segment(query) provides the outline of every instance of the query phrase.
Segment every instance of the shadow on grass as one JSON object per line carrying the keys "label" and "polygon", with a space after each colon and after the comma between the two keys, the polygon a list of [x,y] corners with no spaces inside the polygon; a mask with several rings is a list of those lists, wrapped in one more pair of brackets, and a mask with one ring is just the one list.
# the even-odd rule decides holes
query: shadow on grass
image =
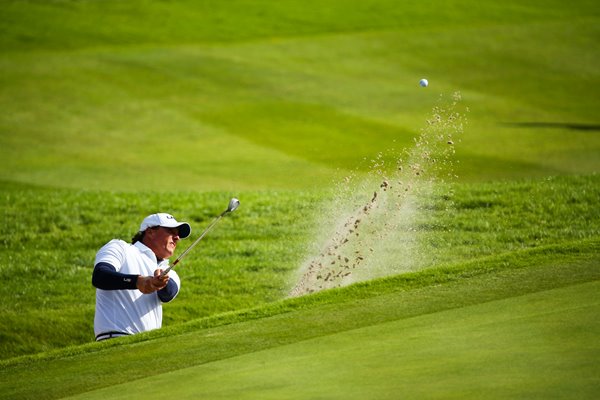
{"label": "shadow on grass", "polygon": [[581,131],[600,131],[600,124],[589,124],[575,123],[539,122],[506,122],[501,124],[511,127],[538,128],[561,129],[565,129]]}

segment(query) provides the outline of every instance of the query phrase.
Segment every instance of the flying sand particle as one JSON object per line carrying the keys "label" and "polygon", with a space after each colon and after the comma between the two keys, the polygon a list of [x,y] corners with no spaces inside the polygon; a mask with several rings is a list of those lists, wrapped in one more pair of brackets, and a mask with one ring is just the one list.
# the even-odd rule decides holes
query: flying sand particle
{"label": "flying sand particle", "polygon": [[[453,165],[447,158],[454,153],[454,148],[444,146],[455,145],[450,133],[461,133],[464,119],[461,115],[450,113],[445,109],[436,107],[432,118],[426,121],[430,126],[421,130],[422,134],[414,140],[414,148],[406,153],[407,159],[397,158],[395,163],[396,171],[387,171],[381,154],[372,162],[371,171],[373,180],[367,181],[373,195],[369,202],[352,205],[352,209],[335,208],[343,213],[354,210],[354,214],[343,214],[344,218],[337,218],[337,222],[345,222],[342,232],[336,231],[321,249],[321,264],[310,263],[307,272],[292,291],[291,295],[295,296],[320,290],[343,286],[348,281],[342,280],[356,270],[360,275],[359,280],[372,277],[371,266],[382,262],[378,259],[372,259],[376,254],[372,246],[385,245],[386,249],[380,253],[385,256],[389,243],[382,243],[390,239],[392,232],[403,231],[410,235],[412,221],[402,219],[405,212],[413,212],[412,203],[405,204],[405,201],[417,200],[423,189],[436,182],[435,176],[441,176],[442,168]],[[350,184],[361,183],[354,181],[354,176],[347,176],[342,183],[347,185],[340,187],[341,206],[343,206],[348,195],[370,193],[367,184],[361,184],[351,188]],[[352,263],[343,253],[344,248],[351,255]],[[361,237],[349,242],[350,235]],[[350,242],[350,248],[339,247]],[[367,248],[371,254],[363,255]],[[315,277],[322,284],[315,283]],[[373,191],[373,184],[377,190]]]}

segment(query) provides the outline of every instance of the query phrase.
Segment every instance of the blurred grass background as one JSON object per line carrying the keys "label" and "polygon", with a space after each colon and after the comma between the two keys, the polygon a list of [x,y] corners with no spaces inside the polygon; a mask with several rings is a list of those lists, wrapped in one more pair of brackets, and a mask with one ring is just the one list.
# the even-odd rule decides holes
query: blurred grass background
{"label": "blurred grass background", "polygon": [[[460,144],[458,173],[463,180],[489,180],[593,172],[598,170],[599,139],[598,10],[593,1],[580,1],[567,5],[557,1],[485,3],[462,0],[434,3],[382,1],[309,1],[153,2],[137,1],[3,1],[0,17],[0,107],[1,179],[51,186],[116,190],[227,190],[312,187],[327,185],[381,150],[410,146],[439,97],[459,90],[470,110],[469,125]],[[417,85],[423,76],[431,82],[426,90]]]}

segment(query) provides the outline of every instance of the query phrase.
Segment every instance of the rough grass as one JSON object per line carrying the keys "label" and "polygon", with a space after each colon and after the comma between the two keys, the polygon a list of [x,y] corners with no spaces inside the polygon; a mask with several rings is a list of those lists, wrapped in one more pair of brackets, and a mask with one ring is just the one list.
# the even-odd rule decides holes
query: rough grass
{"label": "rough grass", "polygon": [[[9,184],[4,184],[1,198],[4,223],[0,229],[2,263],[0,267],[7,283],[0,288],[0,314],[6,322],[1,329],[3,359],[89,341],[93,339],[94,290],[90,283],[95,251],[114,236],[129,240],[146,214],[165,209],[193,225],[192,239],[225,208],[230,196],[220,193],[141,194],[46,189]],[[381,255],[380,262],[386,266],[378,276],[395,274],[553,244],[596,237],[600,234],[600,217],[596,202],[600,195],[599,176],[552,179],[483,185],[454,185],[454,193],[439,194],[420,206],[419,216],[406,233],[415,243],[408,258],[393,257],[406,249],[405,243],[390,241],[388,251],[392,256]],[[165,306],[165,326],[174,326],[193,319],[255,306],[284,298],[295,283],[301,263],[310,256],[311,242],[328,222],[320,218],[318,209],[329,202],[330,194],[312,192],[244,192],[235,194],[242,200],[239,210],[225,218],[178,267],[183,281],[182,292],[175,302]],[[361,279],[375,277],[366,271]],[[182,241],[179,252],[188,246]]]}

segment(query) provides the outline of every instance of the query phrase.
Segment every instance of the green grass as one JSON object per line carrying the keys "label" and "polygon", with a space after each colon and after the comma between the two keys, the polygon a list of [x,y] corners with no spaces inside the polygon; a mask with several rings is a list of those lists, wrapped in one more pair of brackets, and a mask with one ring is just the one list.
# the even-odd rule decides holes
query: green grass
{"label": "green grass", "polygon": [[[454,1],[437,4],[425,4],[412,0],[400,7],[392,0],[382,0],[375,2],[351,1],[345,5],[336,0],[298,2],[290,1],[273,4],[267,0],[250,1],[238,0],[221,3],[202,3],[186,0],[175,3],[140,0],[123,3],[115,0],[107,1],[66,2],[62,1],[31,1],[24,5],[19,1],[3,1],[3,24],[7,34],[2,37],[2,46],[13,51],[44,49],[61,50],[116,45],[234,42],[265,38],[293,36],[312,36],[329,32],[344,32],[398,29],[412,30],[462,26],[467,23],[476,25],[537,22],[547,20],[559,21],[565,18],[584,15],[597,16],[597,10],[593,1],[578,1],[575,7],[566,7],[559,1],[531,1],[525,4],[509,0],[502,5],[486,4],[477,7],[468,7],[469,1]],[[27,19],[38,22],[26,29],[16,21]],[[52,15],[63,19],[64,25],[51,19]]]}
{"label": "green grass", "polygon": [[[167,208],[179,218],[189,221],[193,227],[192,240],[228,203],[229,194],[182,192],[176,195],[150,192],[141,194],[90,191],[58,190],[3,184],[0,198],[5,223],[0,229],[2,263],[0,267],[7,283],[0,288],[0,314],[5,322],[0,330],[2,359],[90,341],[93,337],[94,290],[90,283],[95,252],[114,236],[129,241],[143,217],[156,210]],[[390,275],[552,244],[598,237],[600,233],[600,215],[596,205],[600,194],[600,175],[586,177],[560,178],[512,183],[453,185],[454,194],[449,198],[449,186],[440,186],[440,194],[421,204],[419,216],[402,231],[411,242],[387,240],[388,248],[373,256],[373,263],[383,266],[383,275]],[[165,326],[173,326],[193,319],[255,306],[284,298],[298,278],[298,269],[305,259],[313,255],[311,247],[319,243],[320,231],[332,223],[318,210],[334,201],[330,192],[238,192],[242,203],[240,209],[223,220],[184,261],[178,268],[183,281],[182,291],[177,301],[165,306]],[[354,274],[364,280],[379,276],[365,267]],[[180,253],[189,243],[181,242]]]}
{"label": "green grass", "polygon": [[[114,397],[127,378],[201,382],[190,386],[176,384],[178,397],[363,397],[490,397],[595,397],[598,325],[586,316],[597,312],[600,140],[599,9],[593,0],[484,2],[461,0],[427,3],[415,1],[167,1],[2,1],[0,7],[0,213],[0,270],[4,281],[0,288],[0,398],[57,398],[70,395]],[[111,238],[129,239],[144,216],[161,209],[191,223],[197,235],[234,196],[242,200],[240,210],[226,218],[178,268],[184,285],[176,301],[165,306],[165,327],[159,331],[102,344],[91,343],[94,297],[90,279],[95,251]],[[397,176],[414,187],[399,208],[362,228],[367,262],[342,284],[362,283],[301,298],[284,300],[310,259],[322,251],[355,200],[361,208],[376,193],[388,206],[396,192],[381,189],[382,178],[398,188]],[[431,172],[459,177],[429,186],[425,178],[411,175],[412,167],[426,159]],[[441,125],[432,123],[441,110],[449,110],[457,92],[463,97],[454,109],[461,117]],[[453,158],[430,150],[453,140]],[[147,367],[165,359],[164,376]],[[395,173],[398,157],[415,156],[402,162],[406,172]],[[426,90],[417,85],[423,76],[431,82]],[[132,374],[115,374],[115,362]],[[423,142],[414,142],[423,130],[430,133]],[[395,228],[377,229],[390,218]],[[357,383],[342,387],[335,378]]]}
{"label": "green grass", "polygon": [[[474,398],[484,396],[490,398],[530,397],[561,398],[569,397],[592,398],[597,394],[592,366],[600,353],[600,347],[595,343],[600,327],[593,315],[600,311],[598,292],[600,285],[598,281],[553,290],[400,320],[393,321],[307,340],[141,379],[138,384],[152,386],[158,381],[164,382],[149,397],[156,398],[175,395],[179,398],[244,399],[316,398],[345,399],[377,398],[381,399],[414,398]],[[120,399],[137,398],[128,392],[129,383],[73,396],[78,399]],[[172,382],[186,382],[174,389]]]}
{"label": "green grass", "polygon": [[[548,356],[530,360],[519,368],[529,370],[528,374],[522,377],[525,382],[538,381],[536,362],[553,368],[571,362],[589,373],[594,370],[585,360],[593,360],[599,349],[587,340],[586,334],[564,337],[572,328],[567,321],[585,325],[592,336],[597,335],[597,325],[590,325],[593,313],[583,314],[579,311],[569,317],[557,312],[555,304],[565,302],[559,309],[567,311],[572,303],[583,302],[579,306],[597,309],[598,253],[598,239],[579,243],[517,252],[484,260],[407,274],[271,304],[260,308],[217,316],[133,337],[93,344],[1,362],[4,388],[0,393],[6,398],[55,398],[140,379],[182,369],[183,374],[196,364],[209,371],[219,367],[220,360],[229,360],[235,370],[247,359],[251,361],[261,357],[260,351],[286,351],[292,345],[287,357],[295,359],[313,341],[333,340],[339,346],[349,345],[343,337],[372,329],[377,330],[386,324],[415,325],[412,332],[425,343],[440,351],[439,342],[426,334],[436,326],[425,322],[440,318],[439,334],[452,331],[448,324],[460,330],[462,318],[470,320],[462,327],[477,326],[485,340],[507,342],[511,337],[502,337],[502,333],[524,334],[517,326],[501,323],[511,305],[528,310],[510,317],[522,315],[524,327],[545,315],[549,316],[544,333],[563,315],[566,319],[550,341],[545,333],[535,337],[528,333],[531,349]],[[499,350],[486,349],[484,341],[471,349],[471,356],[464,354],[465,360],[475,360],[494,372],[494,361],[507,362],[506,354]],[[562,361],[554,359],[553,355],[566,349],[555,342],[570,339],[577,355],[572,354]],[[462,376],[477,380],[466,370],[449,380],[453,388],[463,388]],[[559,374],[550,378],[555,385],[569,387],[569,375]],[[426,358],[420,361],[431,367],[438,366],[441,374],[448,370],[434,358]],[[408,340],[403,331],[387,332],[394,337],[394,342]],[[461,344],[447,347],[445,352],[461,352]],[[517,352],[526,342],[515,341],[511,350]],[[434,349],[427,347],[413,347],[412,354]],[[373,361],[375,368],[386,368],[385,360]],[[554,295],[543,293],[556,288],[568,288]],[[197,390],[194,385],[186,390],[180,385],[182,395]],[[162,368],[147,369],[157,361],[161,361]],[[424,331],[418,329],[420,319],[428,328]],[[587,358],[579,353],[587,349],[591,351]],[[257,371],[262,381],[269,378]],[[494,383],[509,389],[500,380]],[[490,303],[504,299],[509,300],[498,304]],[[588,386],[591,379],[582,379]],[[407,367],[399,364],[397,371]],[[118,361],[119,369],[113,368]],[[146,392],[142,396],[153,396]]]}
{"label": "green grass", "polygon": [[[297,189],[325,185],[381,151],[409,147],[440,97],[461,91],[470,121],[458,147],[461,179],[476,181],[597,172],[600,143],[597,135],[600,80],[598,74],[598,11],[593,2],[504,2],[501,6],[464,0],[430,4],[391,1],[310,3],[291,1],[282,2],[170,3],[137,1],[124,2],[3,2],[0,73],[0,138],[0,179],[61,187],[130,190],[210,190]],[[425,90],[416,84],[425,75],[432,84]]]}
{"label": "green grass", "polygon": [[[208,193],[202,195],[192,192],[168,195],[152,193],[141,195],[105,192],[58,191],[23,187],[13,190],[5,188],[2,192],[3,225],[1,254],[4,261],[0,269],[10,275],[8,284],[2,286],[2,315],[8,322],[2,330],[2,348],[7,351],[3,358],[91,340],[95,291],[91,285],[91,274],[95,254],[100,246],[115,237],[129,241],[146,215],[167,208],[179,218],[192,223],[194,239],[225,207],[229,199],[226,194]],[[220,312],[247,307],[281,298],[285,272],[293,268],[306,228],[301,222],[294,222],[293,218],[306,212],[315,197],[293,192],[294,203],[289,202],[292,195],[250,193],[241,195],[243,208],[222,221],[201,244],[181,265],[181,276],[185,276],[185,287],[174,308],[164,314],[167,325]],[[191,243],[182,242],[180,252]],[[292,223],[300,232],[289,229]]]}

